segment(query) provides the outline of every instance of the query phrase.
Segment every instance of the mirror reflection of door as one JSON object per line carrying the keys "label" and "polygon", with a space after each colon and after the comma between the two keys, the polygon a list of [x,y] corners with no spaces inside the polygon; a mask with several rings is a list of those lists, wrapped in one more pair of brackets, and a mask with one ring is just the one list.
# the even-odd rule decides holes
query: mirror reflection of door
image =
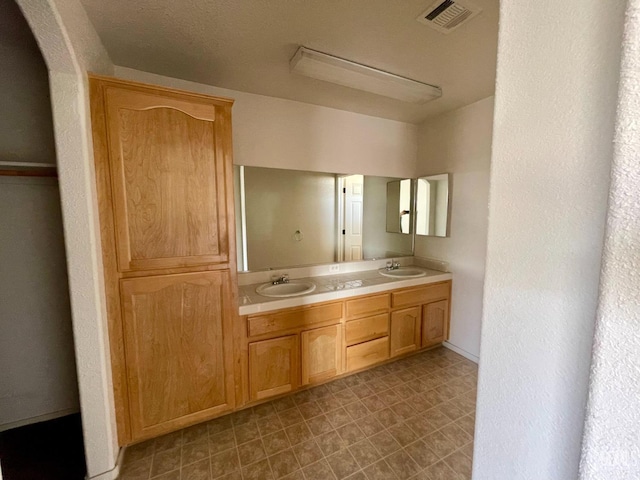
{"label": "mirror reflection of door", "polygon": [[450,177],[448,173],[426,177],[417,178],[416,207],[416,234],[419,235],[445,237],[449,235],[449,224],[448,220],[449,200],[450,193],[449,188]]}
{"label": "mirror reflection of door", "polygon": [[344,261],[362,260],[363,256],[363,207],[364,179],[363,175],[351,175],[343,178],[344,211],[343,218],[344,223],[342,231],[343,233],[343,257]]}
{"label": "mirror reflection of door", "polygon": [[412,195],[411,188],[411,179],[389,181],[387,184],[386,231],[390,233],[402,233],[407,234],[411,233],[411,221],[412,217],[411,212]]}

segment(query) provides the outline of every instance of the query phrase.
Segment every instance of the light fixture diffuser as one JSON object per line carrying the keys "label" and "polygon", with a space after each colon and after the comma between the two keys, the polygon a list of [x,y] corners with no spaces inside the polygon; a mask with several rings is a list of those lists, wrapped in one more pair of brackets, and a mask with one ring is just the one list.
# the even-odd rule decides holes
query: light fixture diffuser
{"label": "light fixture diffuser", "polygon": [[442,96],[441,88],[370,67],[301,46],[289,63],[291,72],[317,79],[411,103],[424,103]]}

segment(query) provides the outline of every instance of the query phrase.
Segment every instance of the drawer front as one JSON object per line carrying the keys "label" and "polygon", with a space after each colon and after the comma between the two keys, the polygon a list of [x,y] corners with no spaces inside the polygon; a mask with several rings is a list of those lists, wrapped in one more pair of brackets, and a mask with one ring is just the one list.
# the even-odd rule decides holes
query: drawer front
{"label": "drawer front", "polygon": [[389,315],[386,313],[351,321],[346,322],[345,336],[347,345],[352,345],[388,335],[389,329]]}
{"label": "drawer front", "polygon": [[345,301],[345,318],[353,318],[381,312],[385,312],[389,309],[390,299],[390,295],[387,293],[384,294],[376,295]]}
{"label": "drawer front", "polygon": [[342,302],[335,303],[296,309],[290,309],[277,313],[250,316],[248,319],[248,336],[252,337],[265,334],[270,333],[315,325],[320,323],[332,321],[339,322],[342,317]]}
{"label": "drawer front", "polygon": [[446,282],[415,288],[407,289],[392,293],[392,308],[423,304],[438,300],[449,298],[449,295],[451,282]]}
{"label": "drawer front", "polygon": [[376,364],[389,358],[389,336],[356,345],[347,347],[347,370],[352,371],[367,367]]}

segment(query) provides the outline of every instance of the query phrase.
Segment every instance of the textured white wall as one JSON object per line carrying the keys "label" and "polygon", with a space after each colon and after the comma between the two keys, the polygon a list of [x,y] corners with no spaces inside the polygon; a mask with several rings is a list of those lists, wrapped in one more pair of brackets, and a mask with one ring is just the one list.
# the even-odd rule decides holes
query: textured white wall
{"label": "textured white wall", "polygon": [[501,2],[497,81],[491,167],[489,224],[474,460],[474,480],[567,480],[577,477],[584,419],[609,180],[624,1],[577,0],[531,2]]}
{"label": "textured white wall", "polygon": [[113,74],[113,67],[108,56],[78,0],[17,0],[39,44],[49,70],[57,158],[70,289],[73,326],[88,477],[97,476],[114,468],[119,450],[117,445],[107,333],[94,171],[86,74],[86,70],[106,74]]}
{"label": "textured white wall", "polygon": [[117,77],[213,95],[225,96],[236,99],[233,110],[234,163],[240,165],[314,171],[320,172],[361,174],[384,176],[412,177],[415,171],[417,148],[417,125],[389,120],[288,100],[219,88],[116,66],[115,73]]}
{"label": "textured white wall", "polygon": [[486,247],[490,164],[493,118],[493,96],[430,120],[420,125],[418,151],[418,176],[422,176],[450,172],[452,176],[451,209],[451,235],[447,238],[416,236],[415,256],[439,259],[448,262],[453,275],[453,286],[451,312],[451,333],[449,343],[465,352],[477,361],[479,355],[480,333]]}
{"label": "textured white wall", "polygon": [[640,0],[630,0],[627,7],[623,48],[618,113],[612,174],[599,300],[583,447],[580,479],[585,480],[613,479],[620,480],[635,480],[640,478],[640,202],[640,127],[637,120],[640,116]]}

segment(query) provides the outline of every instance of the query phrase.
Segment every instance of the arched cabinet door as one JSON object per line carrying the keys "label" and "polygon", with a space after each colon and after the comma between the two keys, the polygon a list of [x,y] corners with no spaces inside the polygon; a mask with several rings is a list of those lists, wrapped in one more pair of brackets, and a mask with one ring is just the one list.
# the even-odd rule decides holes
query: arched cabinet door
{"label": "arched cabinet door", "polygon": [[413,307],[402,310],[391,312],[390,343],[390,356],[393,357],[405,354],[420,349],[420,322],[421,316],[420,307]]}
{"label": "arched cabinet door", "polygon": [[232,337],[233,319],[232,310],[235,306],[229,302],[229,270],[134,278],[121,280],[123,320],[132,438],[141,439],[153,437],[212,417],[234,409],[234,395]]}
{"label": "arched cabinet door", "polygon": [[104,86],[104,105],[115,230],[117,265],[120,272],[143,271],[225,263],[229,261],[229,249],[225,178],[226,156],[230,151],[230,105],[203,96],[179,94],[158,89],[108,84]]}
{"label": "arched cabinet door", "polygon": [[423,306],[422,342],[422,347],[426,347],[436,345],[441,343],[448,339],[449,319],[449,301],[445,299],[427,304]]}

